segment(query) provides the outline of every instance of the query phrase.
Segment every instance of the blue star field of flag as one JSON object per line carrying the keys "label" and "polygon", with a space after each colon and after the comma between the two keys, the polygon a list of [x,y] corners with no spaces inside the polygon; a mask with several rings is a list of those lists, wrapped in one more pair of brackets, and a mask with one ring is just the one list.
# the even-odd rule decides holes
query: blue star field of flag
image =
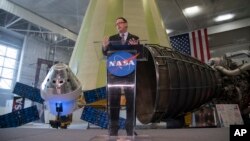
{"label": "blue star field of flag", "polygon": [[170,42],[173,48],[176,50],[186,54],[191,55],[190,42],[189,38],[189,34],[187,33],[185,34],[179,35],[171,37],[170,38]]}

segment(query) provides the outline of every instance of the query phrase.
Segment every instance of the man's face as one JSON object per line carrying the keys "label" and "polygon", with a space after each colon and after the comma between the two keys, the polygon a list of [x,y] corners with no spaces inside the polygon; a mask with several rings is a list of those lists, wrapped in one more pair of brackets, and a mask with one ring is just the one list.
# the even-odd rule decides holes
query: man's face
{"label": "man's face", "polygon": [[124,19],[117,19],[116,22],[116,27],[119,33],[123,33],[127,31],[127,23],[122,20]]}

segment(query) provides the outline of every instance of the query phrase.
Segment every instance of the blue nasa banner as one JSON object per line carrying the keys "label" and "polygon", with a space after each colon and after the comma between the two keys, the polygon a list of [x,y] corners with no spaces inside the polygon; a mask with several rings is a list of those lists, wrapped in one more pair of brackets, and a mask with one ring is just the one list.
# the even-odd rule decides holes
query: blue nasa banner
{"label": "blue nasa banner", "polygon": [[15,111],[20,110],[24,108],[25,98],[17,96],[14,96],[13,99],[12,112]]}
{"label": "blue nasa banner", "polygon": [[137,55],[134,55],[130,53],[123,51],[119,51],[114,53],[108,57],[107,66],[108,72],[116,76],[125,76],[130,74],[135,70],[136,66],[136,59]]}

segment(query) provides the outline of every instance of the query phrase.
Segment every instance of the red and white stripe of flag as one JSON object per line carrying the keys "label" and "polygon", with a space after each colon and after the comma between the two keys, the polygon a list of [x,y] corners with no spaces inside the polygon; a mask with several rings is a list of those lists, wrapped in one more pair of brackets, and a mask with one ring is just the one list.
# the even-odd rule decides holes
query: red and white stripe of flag
{"label": "red and white stripe of flag", "polygon": [[192,56],[202,61],[203,62],[207,63],[210,58],[210,53],[208,45],[208,40],[207,29],[205,28],[206,29],[202,29],[194,31],[189,33],[190,44],[191,52],[191,56]]}

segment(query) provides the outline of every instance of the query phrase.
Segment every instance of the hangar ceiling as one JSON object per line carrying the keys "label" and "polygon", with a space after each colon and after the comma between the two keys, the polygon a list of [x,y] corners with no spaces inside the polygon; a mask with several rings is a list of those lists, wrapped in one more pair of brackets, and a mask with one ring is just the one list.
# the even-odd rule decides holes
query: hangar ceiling
{"label": "hangar ceiling", "polygon": [[26,9],[31,11],[36,14],[46,19],[50,20],[50,21],[59,25],[73,32],[78,34],[83,18],[89,2],[89,0],[39,0],[8,0]]}
{"label": "hangar ceiling", "polygon": [[[172,35],[174,34],[178,34],[206,27],[209,27],[238,20],[248,18],[250,17],[250,1],[246,0],[157,0],[160,10],[161,13],[164,19],[165,24],[167,28],[173,30]],[[215,22],[214,19],[218,16],[223,14],[235,14],[235,17],[233,19],[222,22]],[[201,10],[200,11],[200,12],[195,15],[189,15],[185,13],[184,9],[193,6],[199,6]]]}
{"label": "hangar ceiling", "polygon": [[[246,0],[156,0],[158,4],[161,13],[164,20],[165,25],[170,32],[169,35],[172,36],[178,34],[184,33],[190,31],[201,28],[214,26],[239,20],[250,18],[250,1]],[[77,35],[80,29],[83,18],[89,2],[89,0],[34,0],[7,0],[7,1],[19,6],[63,28]],[[0,9],[0,18],[5,20],[0,20],[0,26],[9,28],[20,33],[24,33],[23,29],[27,29],[31,32],[39,31],[39,33],[44,33],[44,37],[41,38],[55,38],[53,37],[45,36],[46,33],[51,31],[40,26],[33,24],[32,25],[32,21],[27,21],[21,18],[10,13],[7,13]],[[218,22],[217,23],[214,19],[218,16],[224,14],[234,14],[234,19]],[[193,15],[189,15],[185,12],[185,8],[192,6],[199,6],[200,10],[198,14]],[[57,35],[61,42],[67,42],[72,45],[73,40],[67,40],[67,38],[63,36]]]}

